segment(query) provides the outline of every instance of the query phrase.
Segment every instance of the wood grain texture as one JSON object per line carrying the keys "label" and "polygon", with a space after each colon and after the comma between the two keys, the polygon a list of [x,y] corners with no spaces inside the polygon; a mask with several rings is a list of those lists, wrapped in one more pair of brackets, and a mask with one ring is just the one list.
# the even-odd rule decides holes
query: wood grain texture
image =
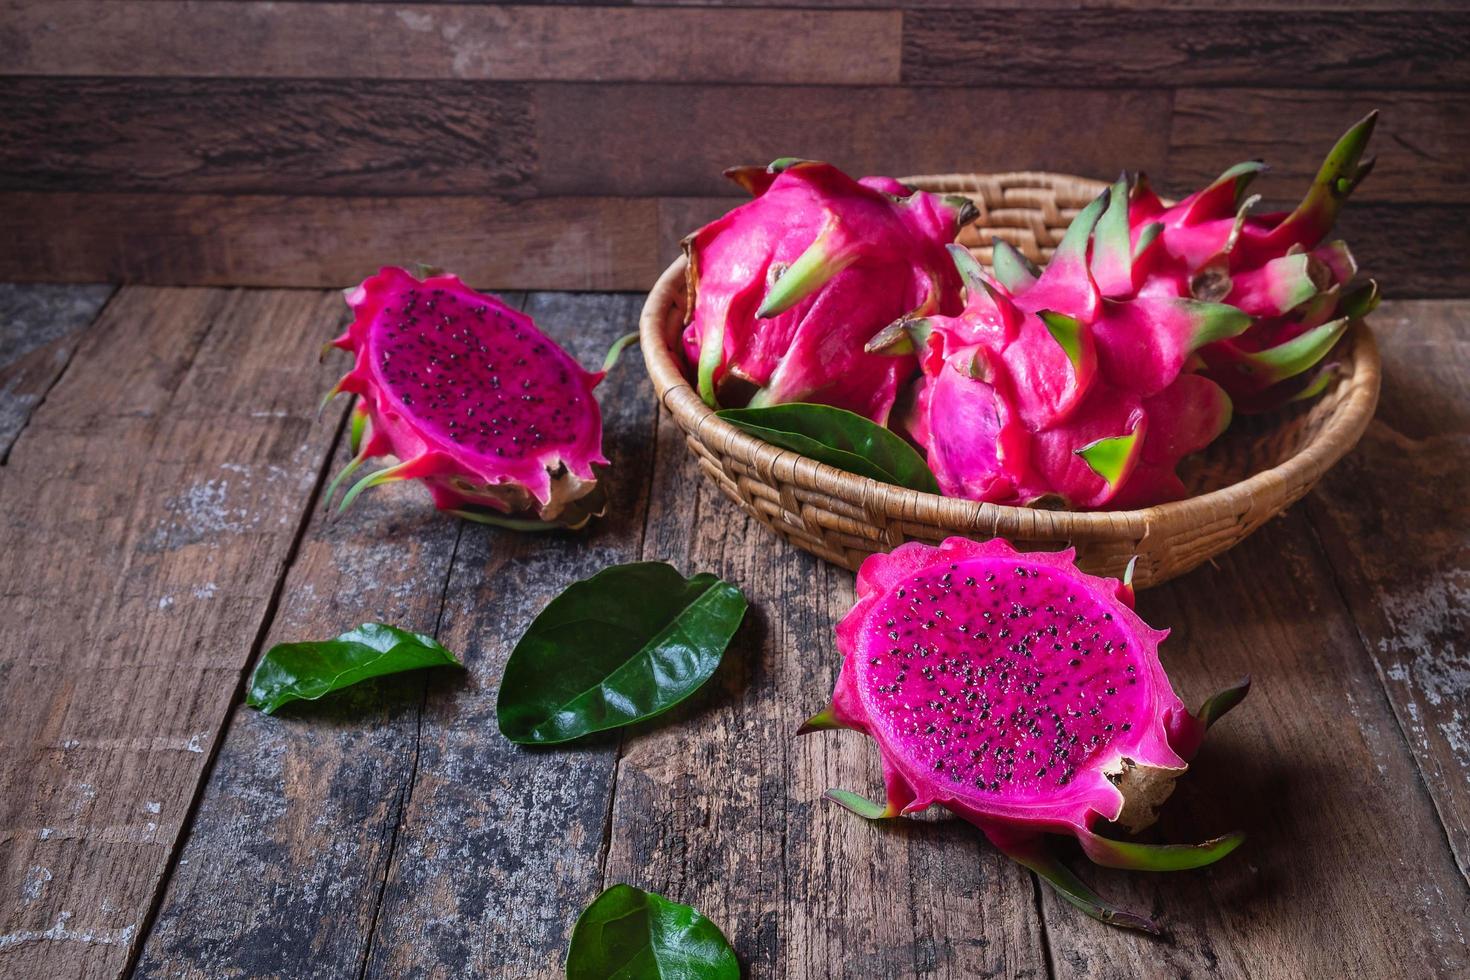
{"label": "wood grain texture", "polygon": [[1427,12],[1438,11],[1470,11],[1470,3],[1465,0],[1417,0],[1411,5],[1401,0],[1079,0],[1082,7],[1097,9],[1159,9],[1190,10],[1203,12],[1226,11],[1310,11],[1327,13],[1352,14],[1365,11],[1379,11],[1400,12],[1408,8]]}
{"label": "wood grain texture", "polygon": [[[537,612],[566,586],[613,564],[638,560],[648,506],[655,408],[634,351],[598,389],[605,419],[612,511],[581,535],[521,535],[466,526],[447,591],[441,639],[466,654],[468,676],[462,684],[431,686],[417,741],[417,769],[387,880],[365,977],[468,975],[501,978],[558,977],[575,915],[597,894],[618,739],[617,732],[567,745],[532,749],[511,744],[499,734],[494,706],[506,657]],[[610,342],[634,325],[640,303],[634,296],[563,296],[536,294],[525,308],[583,363],[595,363]]]}
{"label": "wood grain texture", "polygon": [[1470,207],[1459,205],[1411,206],[1349,204],[1341,214],[1333,235],[1348,240],[1364,274],[1378,278],[1386,295],[1395,298],[1424,297],[1455,297],[1470,294],[1470,275],[1465,262],[1445,261],[1445,255],[1465,254],[1470,248]]}
{"label": "wood grain texture", "polygon": [[325,310],[318,294],[125,289],[83,340],[74,362],[14,446],[0,477],[6,560],[0,564],[0,718],[0,895],[0,975],[117,976],[137,941],[228,706],[234,696],[330,441],[302,409],[327,378],[314,364],[315,343],[307,329]]}
{"label": "wood grain texture", "polygon": [[1054,85],[1084,88],[1178,86],[1431,88],[1467,86],[1465,64],[1470,52],[1470,16],[1455,11],[1426,16],[1411,11],[1371,12],[1237,10],[1226,16],[1203,16],[1192,10],[1079,10],[1060,16],[1048,10],[911,10],[904,20],[903,81],[908,84],[997,85]]}
{"label": "wood grain texture", "polygon": [[1356,453],[1324,480],[1306,509],[1369,655],[1375,664],[1435,802],[1462,871],[1470,878],[1470,514],[1460,489],[1470,484],[1470,311],[1465,303],[1389,303],[1374,316],[1384,358],[1385,382],[1378,415]]}
{"label": "wood grain texture", "polygon": [[901,14],[897,11],[835,11],[523,6],[448,4],[213,2],[206,0],[19,0],[0,9],[0,59],[6,74],[130,76],[642,81],[683,81],[844,84],[893,84],[899,80]]}
{"label": "wood grain texture", "polygon": [[[0,78],[0,95],[13,110],[0,119],[0,190],[147,191],[172,194],[205,193],[557,196],[739,195],[720,173],[727,165],[793,155],[832,160],[854,173],[942,172],[955,169],[1059,169],[1082,173],[1111,173],[1129,167],[1161,172],[1167,156],[1170,100],[1167,92],[1080,93],[1068,91],[670,85],[534,84],[450,81],[29,78]],[[986,138],[979,120],[1025,117],[1028,125],[1006,127],[1006,139]],[[1077,138],[1077,118],[1118,120]],[[893,140],[896,132],[923,133],[924,139]],[[866,107],[858,117],[850,111],[855,99]]]}
{"label": "wood grain texture", "polygon": [[[1081,9],[1109,10],[1116,9],[1169,9],[1202,11],[1233,10],[1308,10],[1328,12],[1403,11],[1406,0],[987,0],[987,9],[1032,9],[1061,11]],[[716,0],[522,0],[521,6],[617,7],[653,8],[731,6],[760,9],[773,7],[787,9],[818,10],[845,9],[952,9],[964,5],[955,0],[846,0],[743,0],[730,4],[721,4]],[[1417,0],[1415,7],[1426,11],[1470,11],[1470,0]],[[442,0],[402,0],[407,3],[434,3]],[[371,0],[345,0],[349,2],[375,2]],[[320,0],[324,2],[341,2],[337,0]]]}
{"label": "wood grain texture", "polygon": [[11,78],[0,78],[0,98],[9,108],[0,119],[0,190],[147,191],[167,193],[386,194],[397,195],[474,193],[502,197],[530,194],[537,169],[530,96],[523,84],[446,81],[189,79]]}
{"label": "wood grain texture", "polygon": [[1113,175],[1125,168],[1162,171],[1167,156],[1170,96],[1162,90],[1115,93],[1027,89],[968,89],[614,85],[536,85],[537,144],[541,149],[540,192],[619,195],[747,196],[721,175],[726,166],[767,163],[785,155],[827,160],[855,175],[1046,169],[1083,174]]}
{"label": "wood grain texture", "polygon": [[1157,839],[1188,842],[1239,828],[1249,835],[1239,851],[1206,871],[1156,875],[1083,869],[1099,891],[1125,906],[1161,915],[1170,935],[1158,942],[1099,927],[1047,893],[1047,932],[1058,977],[1151,978],[1204,975],[1239,977],[1316,976],[1453,977],[1470,971],[1470,951],[1463,925],[1470,913],[1470,888],[1457,871],[1430,801],[1343,602],[1299,508],[1196,573],[1140,595],[1140,612],[1148,621],[1174,630],[1162,651],[1171,679],[1191,706],[1246,673],[1254,680],[1249,698],[1211,732],[1205,748],[1162,813]]}
{"label": "wood grain texture", "polygon": [[84,329],[91,324],[115,288],[109,285],[0,284],[0,463],[4,462],[12,445],[35,409],[67,366]]}
{"label": "wood grain texture", "polygon": [[[595,892],[616,740],[550,752],[519,750],[499,736],[493,712],[498,677],[514,639],[555,590],[610,563],[635,558],[643,532],[654,409],[636,363],[625,363],[601,386],[613,493],[624,505],[585,535],[517,535],[438,517],[416,486],[367,496],[341,521],[315,521],[287,578],[272,641],[332,634],[364,618],[378,618],[434,633],[467,660],[468,672],[388,679],[272,718],[239,707],[137,974],[159,977],[405,975],[438,971],[518,978],[559,963],[570,922],[564,911],[582,907]],[[525,308],[584,363],[592,364],[637,315],[635,297],[534,295]],[[269,841],[281,842],[304,875],[287,874]],[[260,901],[260,882],[270,882],[269,902]],[[576,780],[551,760],[577,766]]]}
{"label": "wood grain texture", "polygon": [[838,665],[830,628],[852,602],[852,575],[776,542],[768,531],[738,511],[701,475],[676,426],[663,419],[645,556],[675,556],[686,572],[712,571],[742,587],[756,602],[708,691],[670,714],[665,724],[629,733],[620,759],[604,885],[626,882],[690,903],[722,926],[751,978],[1046,976],[1031,883],[1025,873],[982,843],[970,827],[955,821],[874,827],[820,798],[829,785],[870,792],[879,782],[875,756],[865,740],[846,732],[795,738],[796,727],[828,701]]}
{"label": "wood grain texture", "polygon": [[[0,269],[21,280],[88,282],[108,279],[157,284],[189,283],[341,288],[354,283],[387,262],[427,261],[459,270],[467,280],[483,288],[512,289],[522,282],[542,289],[647,291],[677,249],[677,239],[737,203],[739,198],[557,198],[510,202],[471,197],[361,198],[0,192],[0,210],[12,220],[9,237],[0,237]],[[1448,297],[1470,292],[1470,270],[1457,257],[1470,251],[1470,206],[1360,205],[1346,208],[1338,232],[1350,241],[1365,273],[1379,277],[1388,295],[1399,297]]]}
{"label": "wood grain texture", "polygon": [[[141,977],[289,976],[302,978],[356,976],[366,955],[377,900],[413,766],[413,746],[428,675],[418,674],[367,682],[317,703],[292,706],[271,717],[237,704],[233,707],[221,748],[134,975]],[[332,518],[319,506],[288,573],[266,644],[330,637],[366,620],[385,622],[433,635],[461,527],[438,516],[419,486],[392,483],[362,496],[346,514]],[[307,328],[313,340],[327,340],[346,318],[346,306],[329,296],[331,312]],[[346,406],[339,404],[318,427],[334,433]],[[334,466],[344,466],[351,453],[340,439]],[[329,366],[341,372],[350,359],[333,352]]]}
{"label": "wood grain texture", "polygon": [[564,198],[511,202],[479,197],[320,197],[40,193],[0,193],[0,212],[8,215],[10,235],[0,237],[0,268],[19,279],[75,281],[117,280],[161,284],[188,283],[342,288],[357,282],[384,264],[420,261],[455,269],[468,281],[484,288],[637,289],[657,279],[657,202],[651,199]]}
{"label": "wood grain texture", "polygon": [[1314,177],[1323,157],[1345,130],[1373,108],[1382,113],[1368,152],[1378,160],[1373,172],[1354,193],[1349,210],[1368,202],[1470,204],[1470,163],[1465,154],[1467,138],[1463,120],[1470,111],[1470,93],[1442,92],[1238,90],[1185,89],[1175,93],[1167,175],[1176,186],[1201,186],[1237,160],[1264,159],[1273,169],[1251,186],[1252,193],[1263,193],[1267,203],[1294,205]]}

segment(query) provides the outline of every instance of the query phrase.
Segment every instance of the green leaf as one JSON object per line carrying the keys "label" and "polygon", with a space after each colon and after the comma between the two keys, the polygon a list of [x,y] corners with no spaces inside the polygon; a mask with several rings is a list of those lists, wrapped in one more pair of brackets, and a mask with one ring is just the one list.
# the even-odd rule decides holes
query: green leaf
{"label": "green leaf", "polygon": [[566,980],[740,980],[740,970],[735,954],[719,928],[694,909],[623,883],[608,888],[580,915],[573,931],[566,960]]}
{"label": "green leaf", "polygon": [[564,590],[538,615],[509,657],[498,696],[497,717],[501,732],[512,741],[524,744],[554,744],[657,716],[691,695],[712,676],[747,609],[746,599],[736,587],[706,572],[686,579],[667,563],[647,562],[613,566]]}
{"label": "green leaf", "polygon": [[718,416],[757,438],[797,452],[847,472],[923,492],[939,494],[937,482],[920,455],[903,439],[889,430],[860,415],[830,406],[805,403],[791,403],[757,408],[719,410]]}
{"label": "green leaf", "polygon": [[278,644],[268,651],[253,675],[246,703],[270,715],[284,704],[298,700],[316,700],[327,694],[367,679],[432,666],[463,666],[454,654],[431,637],[376,623],[366,623],[331,640]]}

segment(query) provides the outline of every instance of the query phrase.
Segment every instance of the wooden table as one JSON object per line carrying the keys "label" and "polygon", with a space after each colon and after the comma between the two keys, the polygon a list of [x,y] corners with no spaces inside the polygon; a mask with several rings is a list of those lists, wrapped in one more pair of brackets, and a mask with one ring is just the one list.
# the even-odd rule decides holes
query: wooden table
{"label": "wooden table", "polygon": [[[878,770],[867,740],[849,733],[794,739],[796,724],[828,699],[837,666],[830,627],[852,601],[852,577],[782,543],[727,502],[699,474],[632,356],[602,386],[615,510],[585,535],[521,535],[440,518],[416,486],[382,488],[332,522],[319,505],[325,477],[345,460],[342,403],[317,422],[314,404],[344,364],[316,353],[345,316],[335,291],[14,286],[0,292],[0,513],[4,537],[0,616],[0,965],[3,977],[555,977],[575,915],[605,884],[626,881],[698,906],[726,931],[751,977],[1417,977],[1470,975],[1470,506],[1470,301],[1387,302],[1374,319],[1387,364],[1382,409],[1360,447],[1312,496],[1217,563],[1139,597],[1146,618],[1173,629],[1165,663],[1190,703],[1249,671],[1253,694],[1215,733],[1164,813],[1159,839],[1192,840],[1241,827],[1250,838],[1238,853],[1209,871],[1153,876],[1082,869],[1104,895],[1162,917],[1170,934],[1158,941],[1083,918],[954,819],[870,826],[819,799],[829,784],[875,792]],[[527,751],[500,738],[493,719],[496,684],[510,647],[541,606],[567,584],[609,564],[644,558],[717,573],[741,585],[754,605],[713,683],[658,722],[557,750]],[[469,671],[395,677],[271,718],[241,707],[243,684],[263,647],[278,641],[325,637],[371,618],[434,634],[465,657]],[[586,364],[635,322],[641,298],[623,293],[513,296]]]}

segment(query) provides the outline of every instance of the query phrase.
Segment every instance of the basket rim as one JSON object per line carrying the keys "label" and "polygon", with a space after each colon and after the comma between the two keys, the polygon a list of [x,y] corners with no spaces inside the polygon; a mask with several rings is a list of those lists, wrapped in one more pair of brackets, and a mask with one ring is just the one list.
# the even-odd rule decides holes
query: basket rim
{"label": "basket rim", "polygon": [[[1178,527],[1196,526],[1222,515],[1260,512],[1263,520],[1281,508],[1291,488],[1310,486],[1357,443],[1374,415],[1381,381],[1381,362],[1372,331],[1363,319],[1352,325],[1345,363],[1348,369],[1338,383],[1349,387],[1318,431],[1288,459],[1234,483],[1189,497],[1141,509],[1108,511],[1041,510],[932,494],[880,482],[844,471],[759,439],[720,418],[699,396],[685,376],[663,328],[668,310],[683,289],[687,262],[682,254],[666,268],[646,298],[639,322],[640,346],[656,395],[687,434],[751,467],[765,483],[788,482],[851,502],[870,513],[958,530],[988,531],[991,535],[1094,541],[1150,537]],[[1058,173],[1024,172],[1025,178],[1069,180],[1102,186],[1102,182]],[[956,174],[902,179],[915,183],[972,176]],[[997,174],[972,175],[993,180],[1017,175]]]}

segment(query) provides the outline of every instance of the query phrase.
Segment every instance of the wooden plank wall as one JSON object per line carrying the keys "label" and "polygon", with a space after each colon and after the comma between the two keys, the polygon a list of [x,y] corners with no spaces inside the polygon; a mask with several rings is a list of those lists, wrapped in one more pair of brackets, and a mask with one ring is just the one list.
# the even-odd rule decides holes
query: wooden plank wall
{"label": "wooden plank wall", "polygon": [[230,0],[6,0],[0,17],[0,279],[340,287],[385,261],[427,260],[453,266],[484,287],[528,289],[647,289],[683,233],[734,203],[740,192],[720,179],[722,167],[793,154],[830,159],[855,172],[1048,169],[1109,178],[1124,168],[1146,168],[1165,189],[1181,190],[1245,156],[1264,156],[1277,168],[1263,188],[1270,203],[1290,201],[1336,134],[1370,108],[1382,109],[1377,172],[1361,189],[1344,224],[1364,263],[1394,297],[1466,295],[1470,279],[1470,0],[1070,0],[1004,1],[979,9],[867,0],[793,0],[788,4],[588,6]]}

